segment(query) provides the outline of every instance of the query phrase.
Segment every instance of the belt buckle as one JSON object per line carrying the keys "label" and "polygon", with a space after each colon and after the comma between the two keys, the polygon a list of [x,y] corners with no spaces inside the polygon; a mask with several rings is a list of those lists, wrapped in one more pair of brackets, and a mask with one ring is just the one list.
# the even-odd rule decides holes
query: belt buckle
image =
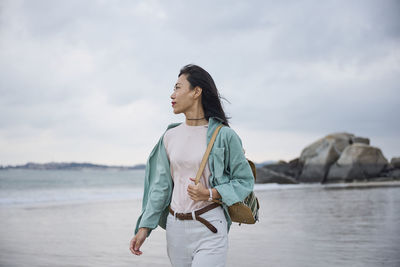
{"label": "belt buckle", "polygon": [[195,211],[194,209],[191,213],[192,217],[193,220],[196,221],[196,218]]}

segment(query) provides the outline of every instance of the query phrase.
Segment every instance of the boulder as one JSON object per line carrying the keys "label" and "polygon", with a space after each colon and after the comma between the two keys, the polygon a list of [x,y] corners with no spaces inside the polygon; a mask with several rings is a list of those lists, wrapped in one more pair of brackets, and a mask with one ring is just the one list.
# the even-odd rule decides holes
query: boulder
{"label": "boulder", "polygon": [[293,178],[297,179],[301,171],[302,166],[299,163],[299,159],[297,158],[292,160],[287,163],[287,162],[281,160],[276,163],[264,165],[262,168],[266,168],[275,172],[280,173]]}
{"label": "boulder", "polygon": [[264,167],[257,169],[257,176],[256,183],[269,183],[288,184],[297,184],[297,181],[292,177],[286,175],[269,169]]}
{"label": "boulder", "polygon": [[389,171],[387,175],[389,177],[396,179],[400,179],[400,169],[394,169],[390,171]]}
{"label": "boulder", "polygon": [[340,156],[341,152],[348,146],[353,142],[354,135],[347,133],[334,133],[320,139],[303,149],[299,158],[299,162],[303,167],[299,179],[300,182],[323,182],[330,167]]}
{"label": "boulder", "polygon": [[367,138],[355,136],[351,138],[351,143],[363,143],[369,145],[370,145],[370,140]]}
{"label": "boulder", "polygon": [[355,143],[346,147],[339,158],[336,163],[332,165],[327,176],[327,182],[335,182],[350,181],[360,179],[366,179],[378,176],[388,163],[387,159],[383,155],[380,149],[375,147],[360,143]]}
{"label": "boulder", "polygon": [[398,169],[400,169],[400,157],[393,157],[391,160],[390,164],[395,168]]}

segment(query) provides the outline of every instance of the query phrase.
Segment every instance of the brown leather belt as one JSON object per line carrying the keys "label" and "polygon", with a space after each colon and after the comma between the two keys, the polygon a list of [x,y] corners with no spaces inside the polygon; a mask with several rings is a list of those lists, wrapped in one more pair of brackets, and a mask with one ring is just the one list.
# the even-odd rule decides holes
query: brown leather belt
{"label": "brown leather belt", "polygon": [[[197,220],[202,223],[209,229],[214,233],[217,233],[217,229],[208,221],[200,216],[200,215],[217,207],[221,205],[217,203],[213,203],[213,204],[207,206],[194,212],[195,218]],[[181,220],[193,220],[193,218],[192,213],[177,213],[175,214],[176,218],[177,218]],[[169,206],[169,211],[173,216],[175,212]]]}

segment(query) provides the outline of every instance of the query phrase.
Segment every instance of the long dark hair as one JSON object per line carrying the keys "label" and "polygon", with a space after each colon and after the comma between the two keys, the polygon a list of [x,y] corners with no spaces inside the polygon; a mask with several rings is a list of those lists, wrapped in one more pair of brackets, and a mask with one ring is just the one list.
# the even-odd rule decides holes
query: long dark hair
{"label": "long dark hair", "polygon": [[198,85],[202,90],[202,104],[204,111],[206,120],[208,121],[210,117],[215,117],[221,120],[223,124],[229,127],[228,119],[231,117],[226,117],[225,113],[222,106],[220,98],[230,102],[220,95],[213,79],[207,71],[200,67],[192,64],[188,64],[181,69],[178,78],[184,73],[191,86],[189,88],[193,90]]}

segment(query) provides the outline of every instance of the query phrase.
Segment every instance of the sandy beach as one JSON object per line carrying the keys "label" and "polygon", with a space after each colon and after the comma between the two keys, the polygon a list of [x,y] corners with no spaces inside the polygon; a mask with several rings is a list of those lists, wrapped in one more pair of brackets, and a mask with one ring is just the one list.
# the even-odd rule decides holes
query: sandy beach
{"label": "sandy beach", "polygon": [[[1,266],[63,266],[170,266],[166,250],[165,230],[157,228],[146,241],[142,248],[144,253],[141,257],[131,254],[128,248],[137,217],[140,213],[140,201],[116,201],[110,202],[33,207],[23,208],[1,208],[2,223],[1,232],[1,240],[2,256],[0,260]],[[246,226],[239,227],[235,224],[231,230],[230,255],[239,257],[230,258],[230,262],[240,263],[249,262],[260,263],[263,257],[253,258],[248,255],[249,249],[255,248],[254,253],[262,256],[261,248],[257,249],[257,239],[254,235],[252,240],[246,240],[245,236],[256,229],[262,227],[262,222],[250,228]]]}
{"label": "sandy beach", "polygon": [[[400,204],[400,187],[382,188],[372,188],[368,190],[343,190],[339,188],[327,190],[317,187],[261,191],[256,192],[261,204],[260,222],[254,225],[243,225],[233,224],[229,236],[228,266],[378,266],[400,266],[400,257],[397,252],[400,248]],[[0,266],[170,266],[166,250],[165,230],[157,228],[146,241],[142,248],[144,252],[142,256],[132,255],[128,249],[137,217],[140,213],[141,200],[127,200],[61,205],[45,205],[0,207],[1,226],[0,230],[1,244]]]}

